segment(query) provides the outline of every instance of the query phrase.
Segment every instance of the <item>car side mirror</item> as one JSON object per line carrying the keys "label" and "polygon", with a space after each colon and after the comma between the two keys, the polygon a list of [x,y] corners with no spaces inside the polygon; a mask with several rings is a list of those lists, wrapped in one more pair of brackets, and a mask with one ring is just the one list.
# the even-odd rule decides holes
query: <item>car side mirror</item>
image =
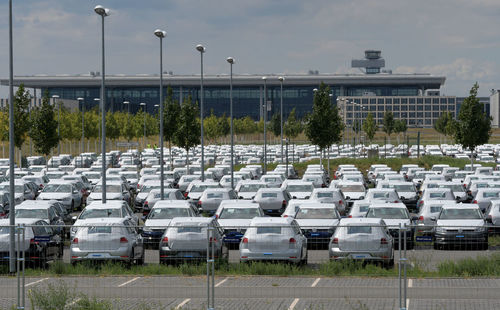
{"label": "car side mirror", "polygon": [[458,196],[455,197],[455,198],[457,202],[461,200],[462,199]]}
{"label": "car side mirror", "polygon": [[434,222],[438,220],[437,219],[435,216],[431,216],[433,217],[430,217],[430,220]]}
{"label": "car side mirror", "polygon": [[239,196],[238,199],[244,199],[243,196]]}

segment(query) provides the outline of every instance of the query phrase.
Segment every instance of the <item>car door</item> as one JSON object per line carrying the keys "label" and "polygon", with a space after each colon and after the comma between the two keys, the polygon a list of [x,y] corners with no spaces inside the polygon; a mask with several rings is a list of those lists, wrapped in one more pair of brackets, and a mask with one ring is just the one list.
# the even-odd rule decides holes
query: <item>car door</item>
{"label": "car door", "polygon": [[294,219],[291,224],[294,235],[295,240],[300,240],[300,245],[302,249],[301,254],[302,255],[301,257],[302,259],[306,257],[307,251],[307,241],[306,237],[302,234],[301,230],[297,222]]}
{"label": "car door", "polygon": [[41,235],[39,235],[38,239],[41,244],[45,244],[46,253],[46,257],[54,259],[58,257],[59,251],[61,244],[61,238],[57,232],[44,221],[40,221],[36,223],[40,226],[39,231]]}
{"label": "car door", "polygon": [[132,240],[134,254],[134,258],[141,258],[144,250],[143,241],[141,234],[139,234],[138,230],[134,223],[132,223],[132,222],[128,220],[124,222],[126,226],[126,230],[129,236],[128,235],[129,240]]}

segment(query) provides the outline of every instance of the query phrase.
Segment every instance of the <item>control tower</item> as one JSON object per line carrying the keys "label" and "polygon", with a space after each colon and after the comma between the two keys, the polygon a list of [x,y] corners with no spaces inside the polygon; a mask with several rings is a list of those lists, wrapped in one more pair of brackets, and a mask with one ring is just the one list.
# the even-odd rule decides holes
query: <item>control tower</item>
{"label": "control tower", "polygon": [[381,68],[385,67],[385,60],[381,56],[381,51],[377,50],[365,50],[365,59],[352,60],[351,65],[353,68],[364,68],[365,74],[377,74],[381,72]]}

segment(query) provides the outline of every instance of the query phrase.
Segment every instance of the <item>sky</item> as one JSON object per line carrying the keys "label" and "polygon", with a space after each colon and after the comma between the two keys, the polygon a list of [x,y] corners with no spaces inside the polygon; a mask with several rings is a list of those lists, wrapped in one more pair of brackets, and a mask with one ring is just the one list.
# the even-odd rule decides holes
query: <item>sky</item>
{"label": "sky", "polygon": [[[236,61],[233,69],[235,74],[304,74],[311,70],[317,70],[321,73],[359,73],[359,69],[350,68],[350,60],[363,58],[365,49],[380,49],[386,61],[386,68],[396,73],[429,73],[447,78],[441,93],[447,95],[466,96],[476,80],[480,86],[479,95],[489,96],[490,89],[500,89],[500,17],[500,0],[221,0],[13,0],[14,20],[14,75],[55,74],[82,74],[100,70],[100,45],[101,35],[100,18],[92,9],[99,4],[111,9],[111,15],[105,18],[106,58],[106,74],[156,74],[159,69],[159,39],[152,34],[158,27],[168,32],[164,43],[164,71],[171,71],[175,74],[199,74],[200,67],[199,54],[194,48],[198,43],[206,46],[204,74],[228,74],[229,66],[225,59],[231,55]],[[1,1],[0,8],[0,77],[8,79],[8,1]],[[8,97],[8,87],[1,86],[0,97]]]}

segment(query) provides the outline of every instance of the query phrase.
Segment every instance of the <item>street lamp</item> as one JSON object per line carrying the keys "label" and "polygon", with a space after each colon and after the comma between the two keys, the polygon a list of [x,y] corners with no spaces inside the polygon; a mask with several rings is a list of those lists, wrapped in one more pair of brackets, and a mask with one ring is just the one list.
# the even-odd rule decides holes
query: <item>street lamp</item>
{"label": "street lamp", "polygon": [[146,145],[146,115],[146,103],[142,102],[141,101],[140,106],[143,106],[144,122],[144,131],[143,146],[143,150],[145,149]]}
{"label": "street lamp", "polygon": [[[14,99],[13,84],[13,39],[12,0],[9,0],[9,102],[9,164],[9,189],[10,187],[9,196],[9,201],[14,202],[15,200],[15,191],[13,190],[15,185],[14,180],[15,180],[14,169],[14,159],[15,155],[14,148],[14,107],[13,103]],[[9,232],[9,270],[12,274],[16,271],[15,234],[15,216],[9,216],[10,231]],[[13,202],[9,213],[14,214],[15,208],[15,204]],[[19,303],[19,294],[18,296],[18,305]]]}
{"label": "street lamp", "polygon": [[80,97],[76,99],[78,100],[80,107],[81,105],[82,121],[82,131],[81,148],[80,152],[81,154],[81,166],[83,169],[83,161],[84,143],[84,114],[85,110],[84,103],[84,98],[82,98]]}
{"label": "street lamp", "polygon": [[283,83],[285,79],[285,78],[281,76],[278,78],[280,82],[280,121],[281,139],[281,163],[283,163]]}
{"label": "street lamp", "polygon": [[231,151],[230,149],[231,157],[231,188],[234,189],[234,146],[233,125],[233,103],[232,88],[233,66],[235,62],[234,58],[233,57],[229,57],[225,60],[230,64],[230,124],[231,146]]}
{"label": "street lamp", "polygon": [[205,47],[203,45],[199,44],[196,46],[196,50],[200,52],[201,67],[200,74],[201,72],[200,79],[200,107],[201,139],[201,180],[203,181],[205,180],[204,175],[204,126],[203,122],[204,120],[203,89],[203,55],[205,51]]}
{"label": "street lamp", "polygon": [[163,100],[163,60],[162,56],[163,52],[162,44],[163,40],[166,36],[166,32],[157,28],[154,32],[154,35],[160,39],[160,70],[159,107],[160,129],[159,139],[160,155],[160,184],[161,188],[160,193],[161,193],[160,198],[162,201],[164,198],[164,158],[163,141],[164,135],[163,112],[163,105],[164,107]]}
{"label": "street lamp", "polygon": [[104,29],[104,20],[106,16],[109,16],[110,10],[98,4],[94,9],[95,13],[101,16],[101,42],[102,46],[101,50],[102,56],[101,89],[100,99],[101,107],[101,128],[102,134],[101,143],[102,165],[102,203],[105,204],[106,202],[106,142],[105,119],[105,95],[106,97],[105,88],[105,52]]}
{"label": "street lamp", "polygon": [[262,79],[264,82],[264,109],[263,113],[264,119],[264,170],[263,174],[266,174],[267,170],[267,136],[266,132],[267,112],[267,77],[263,76]]}
{"label": "street lamp", "polygon": [[[61,152],[61,144],[60,139],[61,141],[60,128],[60,121],[61,116],[60,105],[59,103],[58,114],[58,149],[58,153],[60,156]],[[58,95],[52,95],[53,100],[53,104],[55,108],[56,106],[56,100],[61,97]]]}
{"label": "street lamp", "polygon": [[124,101],[123,104],[127,106],[127,131],[130,130],[130,102],[128,101]]}

